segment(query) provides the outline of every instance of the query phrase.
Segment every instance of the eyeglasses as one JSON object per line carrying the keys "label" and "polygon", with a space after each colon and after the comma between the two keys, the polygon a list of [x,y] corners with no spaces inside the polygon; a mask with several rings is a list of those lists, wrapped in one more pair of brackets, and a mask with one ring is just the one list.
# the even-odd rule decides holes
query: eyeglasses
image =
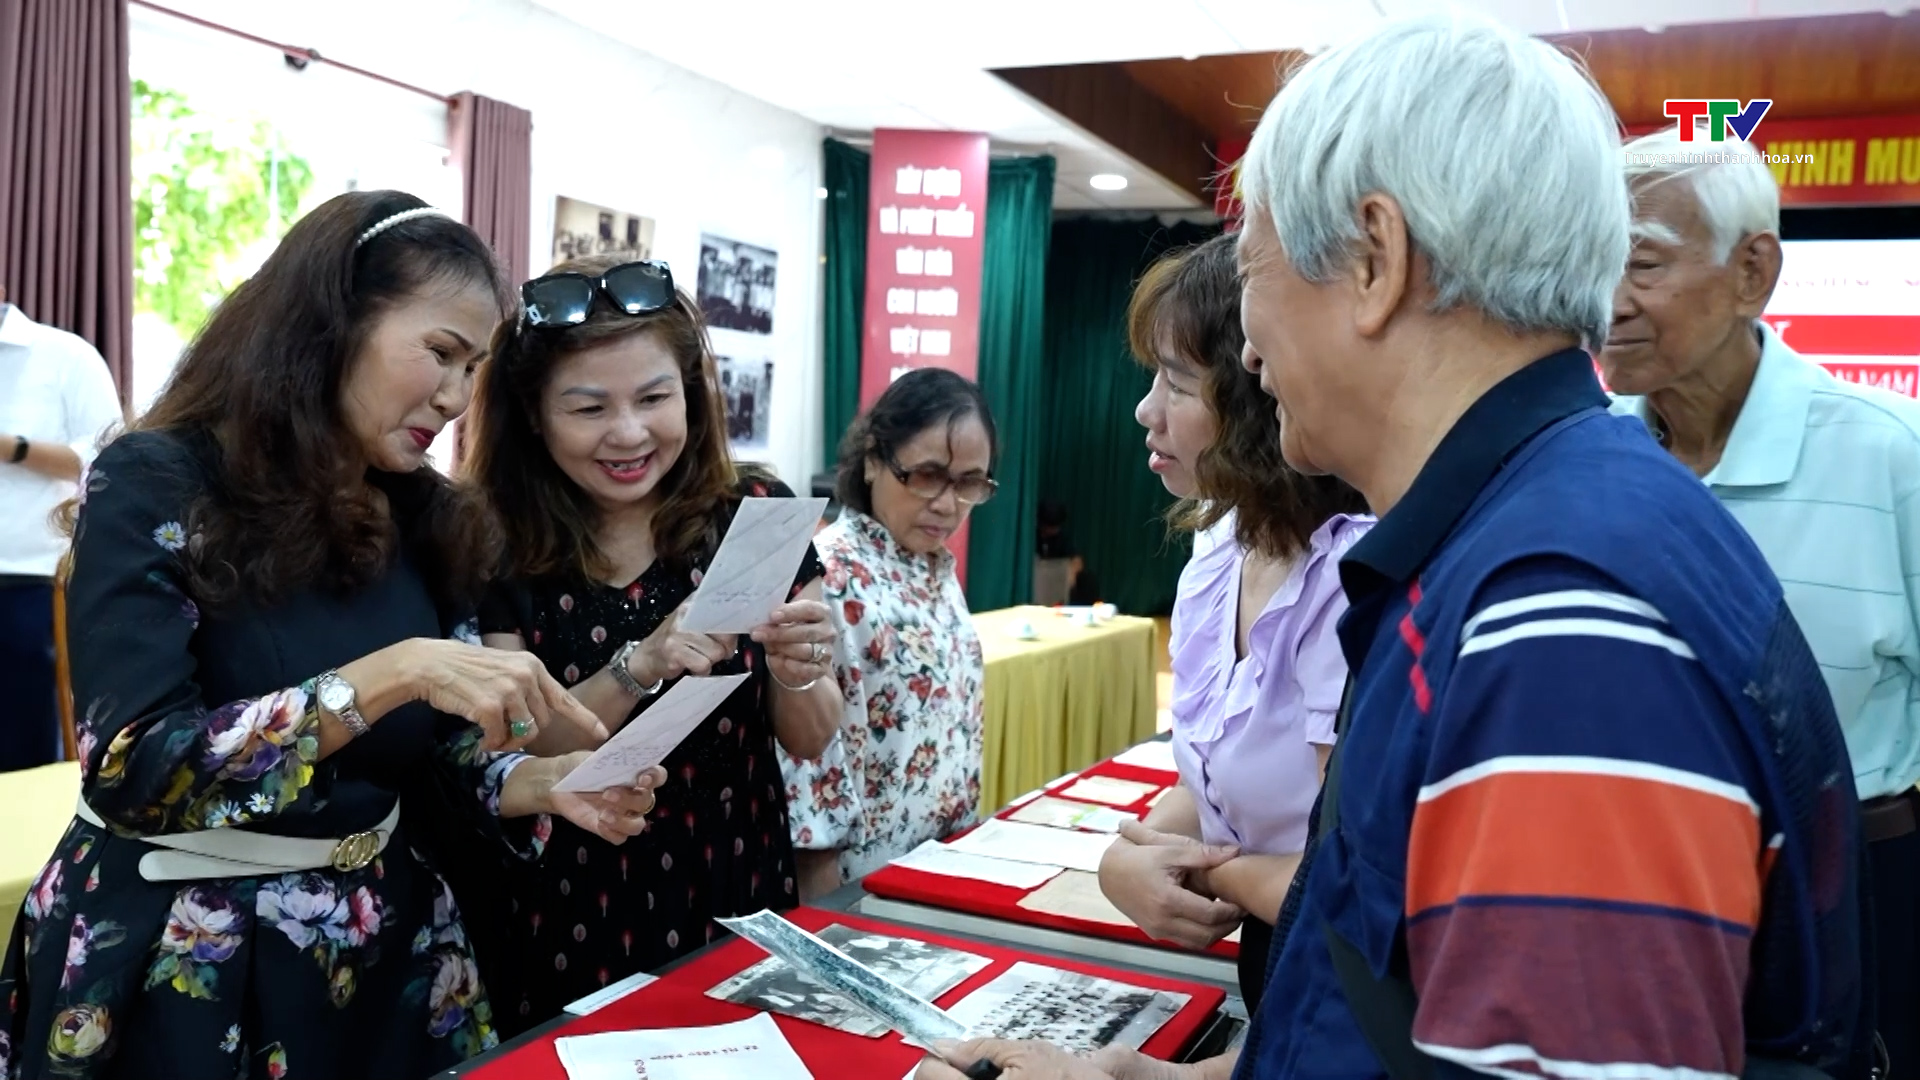
{"label": "eyeglasses", "polygon": [[884,461],[895,478],[914,495],[930,501],[938,498],[952,490],[959,501],[971,505],[978,505],[989,500],[997,489],[997,482],[991,478],[978,476],[954,477],[942,466],[937,464],[920,465],[910,470],[902,467],[889,455]]}
{"label": "eyeglasses", "polygon": [[546,328],[577,326],[587,322],[596,296],[603,295],[621,312],[635,317],[661,310],[673,304],[676,294],[671,272],[667,264],[659,261],[636,261],[613,267],[597,279],[577,272],[552,273],[527,282],[521,287],[525,325]]}

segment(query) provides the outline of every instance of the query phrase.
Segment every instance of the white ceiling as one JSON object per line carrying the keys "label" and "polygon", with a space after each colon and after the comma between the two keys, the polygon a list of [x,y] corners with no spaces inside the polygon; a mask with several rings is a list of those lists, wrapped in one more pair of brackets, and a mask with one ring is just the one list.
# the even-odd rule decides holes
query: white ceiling
{"label": "white ceiling", "polygon": [[[614,0],[532,0],[580,24],[839,131],[865,133],[881,126],[986,131],[998,148],[1046,151],[1059,158],[1055,205],[1062,209],[1173,209],[1197,205],[1188,195],[988,73],[988,69],[1321,47],[1389,16],[1458,7],[1482,11],[1532,34],[1795,17],[1888,10],[1890,4],[1821,0],[1366,0],[975,0],[968,5],[901,0],[734,0],[724,3],[637,3]],[[1124,174],[1131,182],[1122,192],[1093,192],[1086,179],[1102,171]]]}

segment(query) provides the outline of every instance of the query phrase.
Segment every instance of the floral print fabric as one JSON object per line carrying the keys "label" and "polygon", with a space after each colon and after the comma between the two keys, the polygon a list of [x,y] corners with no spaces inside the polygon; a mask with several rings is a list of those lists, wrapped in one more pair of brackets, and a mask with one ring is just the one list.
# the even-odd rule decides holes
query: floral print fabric
{"label": "floral print fabric", "polygon": [[[409,637],[442,636],[446,629],[420,579],[403,560],[384,581],[352,597],[301,596],[215,618],[187,596],[178,555],[191,541],[183,527],[206,461],[174,436],[136,432],[109,445],[87,477],[68,594],[83,795],[108,828],[75,819],[34,884],[0,966],[0,1077],[274,1078],[430,1075],[498,1041],[455,898],[430,867],[435,836],[408,811],[385,851],[363,869],[200,881],[149,881],[141,874],[142,835],[247,826],[282,835],[335,838],[370,827],[400,798],[409,806],[467,802],[447,813],[500,842],[498,792],[517,757],[481,753],[478,728],[418,705],[391,711],[364,737],[320,761],[313,679],[321,672]],[[519,850],[531,855],[546,830],[537,822]]]}
{"label": "floral print fabric", "polygon": [[843,882],[862,877],[927,840],[940,838],[973,822],[978,809],[983,752],[983,656],[950,553],[917,554],[900,547],[880,522],[850,509],[815,538],[826,572],[824,594],[841,638],[835,651],[835,673],[847,704],[839,735],[819,760],[805,761],[780,753],[796,848],[840,851]]}

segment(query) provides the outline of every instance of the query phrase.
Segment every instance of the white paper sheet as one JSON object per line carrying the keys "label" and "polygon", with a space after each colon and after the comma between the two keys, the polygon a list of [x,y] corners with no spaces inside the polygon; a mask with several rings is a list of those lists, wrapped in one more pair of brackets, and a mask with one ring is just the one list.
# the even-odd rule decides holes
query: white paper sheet
{"label": "white paper sheet", "polygon": [[1061,867],[1034,864],[953,851],[950,845],[935,841],[927,841],[909,853],[894,860],[892,864],[928,873],[980,881],[1022,889],[1030,889],[1043,884],[1061,871]]}
{"label": "white paper sheet", "polygon": [[576,1016],[585,1016],[657,981],[657,977],[644,972],[640,972],[626,978],[610,984],[598,991],[564,1006],[563,1011]]}
{"label": "white paper sheet", "polygon": [[1113,758],[1115,763],[1168,772],[1177,772],[1178,768],[1170,740],[1151,740],[1132,747]]}
{"label": "white paper sheet", "polygon": [[1117,833],[1124,822],[1139,820],[1134,814],[1106,806],[1055,798],[1049,796],[1037,799],[1008,814],[1006,820],[1067,829],[1083,829],[1107,833]]}
{"label": "white paper sheet", "polygon": [[626,1031],[556,1039],[554,1047],[571,1080],[707,1080],[814,1080],[769,1013],[761,1013],[748,1020],[708,1027]]}
{"label": "white paper sheet", "polygon": [[1125,780],[1103,776],[1085,777],[1055,794],[1068,798],[1119,806],[1131,805],[1160,790],[1161,785]]}
{"label": "white paper sheet", "polygon": [[1082,832],[994,819],[946,846],[959,852],[1009,860],[1097,872],[1101,857],[1114,840],[1113,836],[1101,833]]}
{"label": "white paper sheet", "polygon": [[1118,926],[1133,926],[1133,922],[1106,898],[1099,886],[1097,875],[1079,871],[1067,871],[1020,900],[1018,906],[1027,910]]}
{"label": "white paper sheet", "polygon": [[713,634],[746,633],[765,623],[773,609],[786,602],[799,566],[828,502],[825,498],[744,498],[710,565],[706,569],[679,626],[688,631]]}
{"label": "white paper sheet", "polygon": [[589,757],[554,785],[554,792],[590,792],[631,783],[637,772],[659,763],[750,676],[744,673],[717,677],[682,677],[657,701],[634,718]]}
{"label": "white paper sheet", "polygon": [[1187,994],[1155,990],[1021,961],[957,1003],[948,1013],[971,1031],[1006,1039],[1043,1039],[1073,1053],[1088,1053],[1112,1044],[1137,1049],[1192,1000]]}

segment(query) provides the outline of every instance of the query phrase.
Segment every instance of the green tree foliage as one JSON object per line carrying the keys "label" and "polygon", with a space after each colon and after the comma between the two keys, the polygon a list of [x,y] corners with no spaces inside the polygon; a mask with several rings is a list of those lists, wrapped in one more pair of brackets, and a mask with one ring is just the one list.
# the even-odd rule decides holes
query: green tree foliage
{"label": "green tree foliage", "polygon": [[313,178],[307,161],[286,151],[274,129],[265,120],[212,117],[194,110],[182,94],[135,80],[132,93],[132,154],[136,311],[159,314],[183,339],[192,338],[219,300],[249,274],[265,251],[294,219]]}

